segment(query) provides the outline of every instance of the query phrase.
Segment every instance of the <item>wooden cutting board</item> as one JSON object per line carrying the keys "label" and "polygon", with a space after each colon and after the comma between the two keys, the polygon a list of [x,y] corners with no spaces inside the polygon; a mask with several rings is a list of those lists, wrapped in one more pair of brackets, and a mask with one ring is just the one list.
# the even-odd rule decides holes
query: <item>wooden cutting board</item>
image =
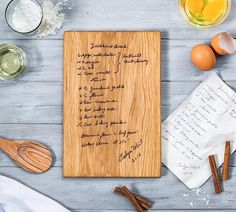
{"label": "wooden cutting board", "polygon": [[160,32],[65,32],[64,37],[64,167],[64,177],[160,177],[161,173],[161,114],[160,63]]}

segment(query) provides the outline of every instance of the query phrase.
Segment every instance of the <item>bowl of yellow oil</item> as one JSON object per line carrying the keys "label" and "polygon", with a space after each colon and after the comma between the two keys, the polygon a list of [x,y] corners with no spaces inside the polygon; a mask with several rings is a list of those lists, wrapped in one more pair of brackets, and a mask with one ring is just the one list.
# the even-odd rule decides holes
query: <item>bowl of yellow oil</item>
{"label": "bowl of yellow oil", "polygon": [[0,44],[0,79],[3,80],[14,80],[22,75],[26,67],[27,62],[25,53],[24,53],[22,49],[12,44]]}
{"label": "bowl of yellow oil", "polygon": [[187,22],[196,27],[201,28],[209,28],[214,27],[220,24],[224,21],[225,21],[229,14],[231,9],[231,0],[179,0],[179,6],[182,14]]}

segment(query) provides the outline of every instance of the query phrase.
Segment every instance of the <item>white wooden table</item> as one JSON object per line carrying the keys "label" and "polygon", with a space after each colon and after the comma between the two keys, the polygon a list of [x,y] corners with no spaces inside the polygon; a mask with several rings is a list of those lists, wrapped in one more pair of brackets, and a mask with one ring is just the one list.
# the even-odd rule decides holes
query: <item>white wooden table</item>
{"label": "white wooden table", "polygon": [[[233,7],[230,16],[226,22],[218,27],[211,30],[201,30],[195,29],[186,24],[179,13],[178,0],[70,0],[73,6],[72,10],[68,12],[67,21],[61,31],[55,36],[40,40],[27,39],[11,31],[5,23],[4,14],[4,9],[9,0],[1,0],[0,7],[0,35],[1,43],[7,42],[17,44],[27,52],[29,64],[27,72],[17,81],[0,82],[0,135],[10,138],[34,139],[48,145],[54,153],[54,165],[47,173],[40,175],[32,175],[20,169],[1,152],[0,157],[0,174],[9,176],[58,201],[73,211],[132,211],[130,204],[123,198],[112,193],[114,188],[119,185],[125,185],[155,202],[152,210],[178,211],[191,210],[205,211],[209,209],[215,211],[236,211],[236,155],[232,156],[231,173],[231,180],[224,185],[225,192],[215,196],[211,178],[201,189],[210,197],[209,205],[200,200],[191,205],[191,197],[196,200],[200,198],[195,191],[193,194],[171,173],[163,166],[163,177],[159,179],[64,179],[62,175],[62,83],[63,65],[63,31],[72,30],[160,30],[162,34],[162,83],[163,95],[162,99],[163,119],[186,98],[189,93],[209,74],[198,71],[190,64],[189,55],[192,45],[208,42],[218,31],[229,31],[236,34],[236,9],[235,0],[233,0]],[[236,91],[236,55],[218,60],[217,70],[221,77]]]}

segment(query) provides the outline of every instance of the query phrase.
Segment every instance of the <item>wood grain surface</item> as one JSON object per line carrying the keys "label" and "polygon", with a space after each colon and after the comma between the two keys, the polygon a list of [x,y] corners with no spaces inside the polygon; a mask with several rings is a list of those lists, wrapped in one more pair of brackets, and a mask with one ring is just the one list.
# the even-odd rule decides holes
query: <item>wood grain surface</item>
{"label": "wood grain surface", "polygon": [[[24,49],[29,57],[27,70],[23,76],[16,81],[0,81],[0,111],[0,135],[4,137],[34,140],[39,141],[52,149],[53,155],[53,168],[39,176],[32,175],[22,170],[4,154],[0,154],[0,174],[11,177],[40,192],[58,201],[74,212],[129,212],[133,211],[132,207],[124,198],[112,193],[116,186],[125,185],[133,191],[149,198],[155,203],[151,211],[174,212],[192,211],[199,212],[211,211],[216,212],[232,212],[236,210],[236,193],[235,189],[236,179],[236,154],[231,156],[230,180],[224,184],[224,192],[219,195],[214,195],[214,188],[211,179],[200,189],[211,197],[208,205],[201,200],[202,196],[197,196],[196,192],[191,192],[170,172],[166,168],[162,168],[163,177],[156,179],[66,179],[62,177],[62,147],[63,143],[62,128],[63,52],[63,32],[70,30],[104,30],[125,30],[129,31],[134,30],[157,30],[162,32],[162,116],[164,120],[209,73],[199,71],[191,65],[189,58],[190,51],[193,46],[200,43],[207,43],[217,32],[228,31],[236,35],[236,2],[232,0],[232,8],[229,18],[222,24],[215,28],[207,30],[196,29],[186,24],[179,12],[177,0],[118,0],[68,0],[73,10],[67,11],[67,21],[57,35],[40,40],[25,37],[15,33],[7,26],[4,16],[5,7],[10,0],[2,0],[0,6],[0,42],[17,44]],[[236,54],[218,59],[216,70],[229,86],[236,91]],[[191,204],[193,197],[198,201]]]}
{"label": "wood grain surface", "polygon": [[161,155],[160,140],[161,108],[160,71],[160,32],[66,32],[64,40],[64,176],[69,177],[160,177],[161,173]]}

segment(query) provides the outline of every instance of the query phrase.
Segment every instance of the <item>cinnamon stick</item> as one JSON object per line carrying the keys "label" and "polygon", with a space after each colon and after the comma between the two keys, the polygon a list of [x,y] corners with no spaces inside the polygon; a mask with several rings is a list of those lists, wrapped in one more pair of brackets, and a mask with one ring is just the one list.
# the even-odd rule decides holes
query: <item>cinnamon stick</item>
{"label": "cinnamon stick", "polygon": [[151,208],[152,204],[151,202],[150,202],[146,199],[140,196],[136,195],[135,194],[135,198],[139,201],[140,201],[141,206],[145,209],[147,209]]}
{"label": "cinnamon stick", "polygon": [[128,189],[125,185],[123,188],[122,186],[122,189],[129,200],[132,204],[134,208],[135,208],[137,212],[143,212],[143,209],[142,208],[134,196]]}
{"label": "cinnamon stick", "polygon": [[222,173],[222,180],[225,181],[229,179],[229,174],[230,158],[230,142],[226,142],[225,147],[224,162]]}
{"label": "cinnamon stick", "polygon": [[208,157],[209,159],[209,161],[210,165],[213,178],[214,185],[216,194],[221,193],[222,191],[219,179],[218,171],[215,160],[214,155],[212,155]]}
{"label": "cinnamon stick", "polygon": [[[151,203],[150,201],[143,197],[131,192],[134,196],[140,205],[145,209],[146,209],[146,210],[150,208],[152,204]],[[126,197],[125,193],[122,188],[116,187],[114,191],[114,192]]]}

